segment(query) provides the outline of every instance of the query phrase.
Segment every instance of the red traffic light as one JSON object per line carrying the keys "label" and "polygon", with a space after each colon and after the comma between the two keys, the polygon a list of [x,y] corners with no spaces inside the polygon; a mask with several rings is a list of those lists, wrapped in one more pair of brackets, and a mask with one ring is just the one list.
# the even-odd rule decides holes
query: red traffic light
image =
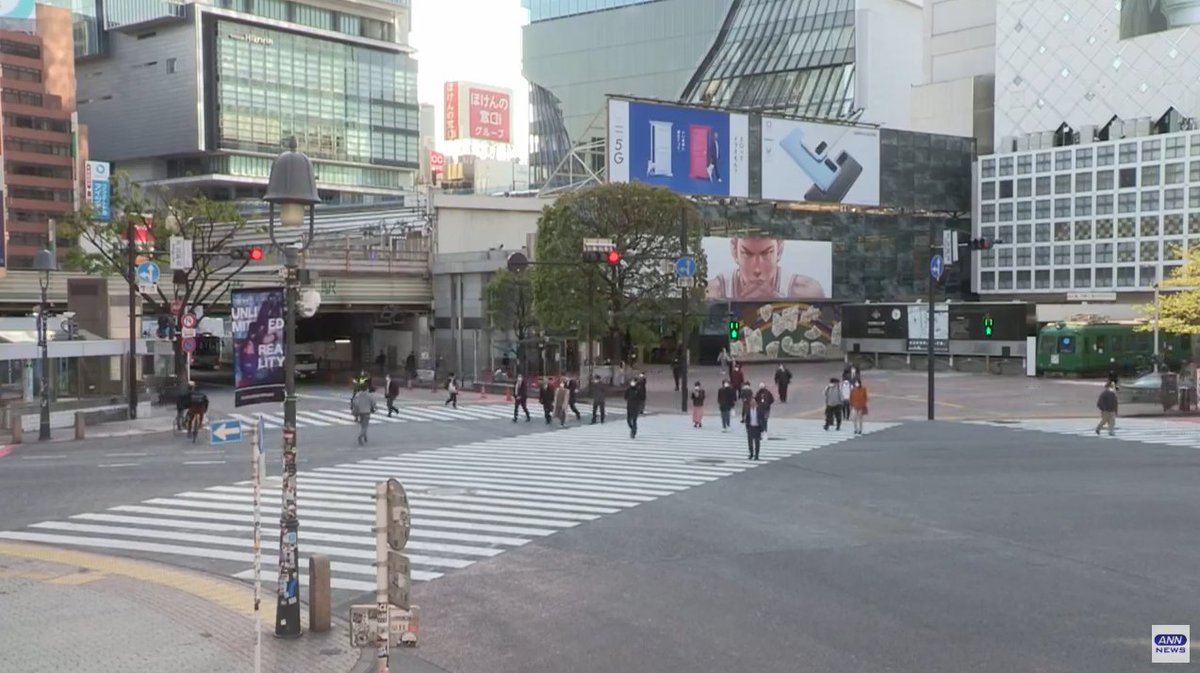
{"label": "red traffic light", "polygon": [[260,261],[264,258],[264,253],[262,248],[257,246],[251,248],[249,252],[249,259],[252,261]]}
{"label": "red traffic light", "polygon": [[615,250],[612,250],[608,252],[606,260],[608,264],[612,265],[616,265],[620,263],[621,259],[621,255],[619,251]]}

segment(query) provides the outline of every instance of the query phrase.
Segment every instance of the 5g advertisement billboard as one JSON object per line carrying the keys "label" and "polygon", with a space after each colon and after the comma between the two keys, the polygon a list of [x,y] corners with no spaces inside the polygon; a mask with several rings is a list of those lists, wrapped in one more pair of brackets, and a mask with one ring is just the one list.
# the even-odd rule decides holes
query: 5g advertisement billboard
{"label": "5g advertisement billboard", "polygon": [[762,121],[761,157],[762,167],[762,198],[769,200],[832,203],[872,206],[880,205],[880,137],[877,129],[845,125],[815,123],[765,117]]}
{"label": "5g advertisement billboard", "polygon": [[638,182],[664,187],[681,194],[735,197],[747,197],[749,193],[749,119],[747,115],[704,109],[614,99],[610,99],[608,114],[609,182]]}

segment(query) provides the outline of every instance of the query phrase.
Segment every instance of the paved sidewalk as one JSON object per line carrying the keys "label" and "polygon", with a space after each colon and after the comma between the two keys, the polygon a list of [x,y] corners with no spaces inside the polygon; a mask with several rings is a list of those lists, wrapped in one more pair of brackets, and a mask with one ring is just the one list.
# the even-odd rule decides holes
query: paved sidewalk
{"label": "paved sidewalk", "polygon": [[[87,671],[91,673],[212,673],[252,672],[254,647],[252,589],[247,585],[159,565],[34,545],[0,543],[0,648],[3,670],[27,673],[60,673],[64,671]],[[361,652],[351,648],[344,623],[335,620],[330,633],[308,633],[305,608],[305,634],[298,640],[275,639],[273,582],[264,582],[262,670],[313,673],[347,673],[357,668]]]}

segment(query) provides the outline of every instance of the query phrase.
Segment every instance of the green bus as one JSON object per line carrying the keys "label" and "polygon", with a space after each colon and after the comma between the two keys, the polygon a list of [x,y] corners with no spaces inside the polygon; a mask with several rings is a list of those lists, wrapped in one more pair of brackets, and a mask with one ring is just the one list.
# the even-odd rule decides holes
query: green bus
{"label": "green bus", "polygon": [[[1058,322],[1045,325],[1039,332],[1036,363],[1039,373],[1065,374],[1082,376],[1107,374],[1114,362],[1120,375],[1132,375],[1152,369],[1154,348],[1152,332],[1148,330],[1146,321],[1120,322]],[[1169,369],[1177,371],[1183,363],[1190,361],[1191,338],[1186,335],[1179,335],[1162,332],[1159,336],[1159,350],[1164,363]]]}

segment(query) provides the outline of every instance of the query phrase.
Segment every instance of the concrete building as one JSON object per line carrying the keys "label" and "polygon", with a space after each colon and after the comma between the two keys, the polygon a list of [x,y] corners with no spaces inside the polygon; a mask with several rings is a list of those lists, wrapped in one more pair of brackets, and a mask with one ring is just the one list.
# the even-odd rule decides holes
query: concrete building
{"label": "concrete building", "polygon": [[493,195],[501,195],[527,191],[530,187],[530,167],[516,160],[503,160],[483,158],[468,155],[455,158],[447,162],[440,186],[444,191],[462,194]]}
{"label": "concrete building", "polygon": [[[13,269],[29,268],[36,253],[48,246],[54,234],[52,222],[75,210],[79,204],[82,169],[88,153],[86,130],[78,125],[76,117],[76,85],[71,11],[61,8],[38,4],[34,19],[26,21],[7,21],[0,33],[0,99],[3,109],[0,127],[3,137],[3,221],[0,231],[7,230],[7,246],[0,234],[0,265]],[[59,243],[60,254],[73,242],[63,241]]]}
{"label": "concrete building", "polygon": [[512,348],[511,335],[492,332],[488,326],[484,288],[495,271],[505,266],[509,254],[520,250],[531,257],[541,210],[551,201],[531,197],[515,198],[448,194],[435,192],[432,199],[435,221],[433,272],[434,313],[433,338],[436,351],[442,363],[440,373],[455,372],[464,378],[474,380],[494,370]]}
{"label": "concrete building", "polygon": [[322,199],[331,204],[366,204],[394,199],[414,185],[420,150],[415,60],[409,55],[409,4],[351,0],[306,4],[292,0],[272,0],[252,3],[230,0],[206,3],[115,0],[104,5],[105,31],[102,55],[80,62],[79,113],[99,141],[93,152],[144,184],[202,191],[217,199],[239,201],[258,209],[274,155],[278,155],[284,138],[296,137],[299,149],[313,158]]}
{"label": "concrete building", "polygon": [[975,281],[980,295],[1029,299],[1062,306],[1061,314],[1081,313],[1079,301],[1104,301],[1101,313],[1114,317],[1131,317],[1133,306],[1146,303],[1153,288],[1200,245],[1200,132],[1200,84],[1195,75],[1200,66],[1200,35],[1182,8],[1196,3],[1095,3],[1084,0],[1029,1],[1001,0],[997,3],[996,153],[978,159],[974,223],[979,236],[1004,241],[981,255]]}

